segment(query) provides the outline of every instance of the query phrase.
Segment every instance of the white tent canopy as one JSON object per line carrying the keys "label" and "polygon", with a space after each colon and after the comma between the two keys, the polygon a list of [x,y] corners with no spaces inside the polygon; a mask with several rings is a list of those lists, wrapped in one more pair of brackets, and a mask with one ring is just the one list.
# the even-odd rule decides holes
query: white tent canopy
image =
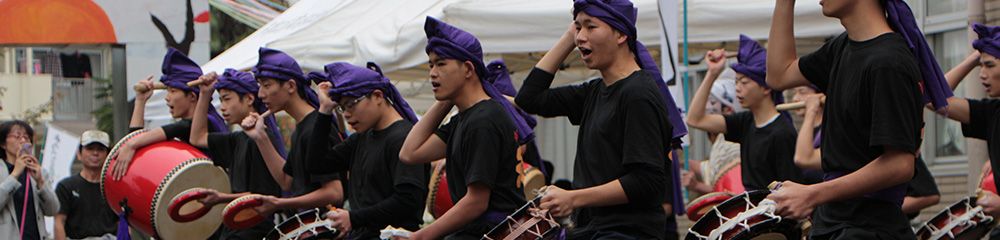
{"label": "white tent canopy", "polygon": [[[296,58],[306,71],[322,69],[325,64],[342,61],[362,66],[367,61],[375,61],[387,72],[411,67],[427,62],[424,50],[426,39],[423,30],[424,16],[432,16],[476,35],[483,45],[485,54],[546,51],[564,33],[572,20],[570,12],[573,2],[566,0],[509,0],[501,1],[479,0],[304,0],[295,4],[281,15],[239,43],[202,66],[205,71],[221,71],[226,68],[248,69],[256,63],[258,48],[262,46],[281,50]],[[755,38],[767,38],[774,1],[756,0],[700,0],[689,2],[689,41],[694,42],[734,41],[740,32]],[[796,37],[828,36],[844,31],[838,22],[822,15],[818,3],[799,3],[796,7]],[[656,0],[633,0],[639,11],[637,24],[639,40],[648,45],[658,45],[662,34]]]}

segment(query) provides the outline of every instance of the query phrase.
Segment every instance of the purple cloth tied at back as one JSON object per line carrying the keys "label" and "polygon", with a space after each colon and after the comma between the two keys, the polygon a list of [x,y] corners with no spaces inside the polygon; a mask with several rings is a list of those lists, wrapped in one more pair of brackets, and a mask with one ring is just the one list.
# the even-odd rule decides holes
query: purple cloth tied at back
{"label": "purple cloth tied at back", "polygon": [[934,109],[939,110],[948,106],[947,98],[954,95],[942,72],[926,40],[924,35],[919,29],[912,12],[908,5],[902,0],[887,0],[885,8],[889,25],[897,32],[901,34],[908,44],[917,61],[923,77],[922,89],[924,97],[924,102],[933,104]]}
{"label": "purple cloth tied at back", "polygon": [[[161,70],[163,74],[160,79],[160,82],[169,87],[179,89],[197,94],[200,94],[200,87],[188,87],[187,83],[199,78],[203,75],[200,66],[181,52],[173,47],[169,47],[162,64]],[[208,112],[209,126],[216,132],[228,132],[227,126],[224,120],[214,106],[210,105]]]}
{"label": "purple cloth tied at back", "polygon": [[[481,82],[484,92],[494,100],[500,103],[514,122],[516,127],[519,144],[524,144],[534,139],[534,132],[525,119],[519,114],[517,109],[513,106],[493,84],[500,76],[494,71],[488,71],[486,66],[483,62],[482,48],[479,41],[471,34],[440,21],[432,17],[428,16],[424,26],[426,35],[428,39],[428,43],[425,49],[427,53],[433,52],[442,58],[447,59],[454,59],[461,62],[468,61],[472,63],[475,71]],[[490,64],[503,64],[502,61],[498,63],[496,62]]]}
{"label": "purple cloth tied at back", "polygon": [[[259,90],[259,86],[256,82],[254,77],[251,73],[239,71],[228,67],[221,75],[217,76],[215,86],[216,89],[225,89],[234,91],[241,94],[249,94],[255,97],[252,105],[257,113],[262,114],[269,110],[260,98],[256,97]],[[277,143],[277,151],[282,157],[286,157],[287,155],[283,139],[273,114],[264,119],[266,127],[271,131],[274,136]]]}

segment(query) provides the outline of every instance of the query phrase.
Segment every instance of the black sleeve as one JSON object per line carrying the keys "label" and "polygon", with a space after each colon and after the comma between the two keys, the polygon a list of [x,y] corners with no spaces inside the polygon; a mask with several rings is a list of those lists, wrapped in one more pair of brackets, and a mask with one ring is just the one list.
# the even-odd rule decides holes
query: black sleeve
{"label": "black sleeve", "polygon": [[538,68],[533,68],[524,82],[515,99],[516,104],[527,113],[536,114],[540,116],[546,117],[567,116],[573,125],[579,124],[583,113],[583,105],[586,95],[586,90],[585,83],[580,85],[572,85],[553,88],[549,88],[555,76],[552,74]]}
{"label": "black sleeve", "polygon": [[331,148],[331,133],[333,116],[329,114],[317,113],[317,116],[307,149],[306,163],[307,170],[313,178],[325,178],[323,176],[347,170],[350,158],[353,154],[353,139],[357,137],[350,137],[345,141],[338,144]]}
{"label": "black sleeve", "polygon": [[[410,165],[405,164],[398,160],[398,154],[387,154],[386,163],[394,166],[388,176],[393,178],[393,194],[381,202],[368,208],[358,209],[351,213],[350,217],[353,226],[383,226],[397,220],[397,216],[402,213],[420,212],[424,207],[423,204],[428,190],[427,188],[429,164]],[[399,141],[385,150],[389,153],[398,152],[401,147],[403,141]]]}
{"label": "black sleeve", "polygon": [[438,128],[438,129],[434,131],[434,134],[438,136],[443,142],[447,144],[449,141],[451,133],[454,129],[454,125],[450,122],[447,124],[445,124]]}
{"label": "black sleeve", "polygon": [[872,88],[868,94],[871,100],[871,132],[869,146],[884,146],[911,153],[916,154],[920,143],[923,124],[923,98],[920,92],[918,73],[905,71],[904,68],[893,67],[872,70],[873,75],[871,84]]}
{"label": "black sleeve", "polygon": [[917,197],[937,195],[940,195],[936,182],[922,158],[918,156],[915,160],[914,164],[915,172],[914,178],[909,181],[907,196]]}
{"label": "black sleeve", "polygon": [[983,131],[983,129],[990,129],[989,126],[995,118],[992,116],[997,106],[1000,106],[1000,101],[998,101],[987,99],[978,100],[968,99],[970,119],[969,124],[962,124],[962,130],[965,137],[975,138],[985,140],[989,139],[989,131]]}
{"label": "black sleeve", "polygon": [[60,208],[58,212],[60,214],[68,214],[70,210],[70,206],[72,205],[73,198],[72,191],[68,185],[70,180],[72,177],[67,178],[59,182],[57,186],[55,191],[60,204]]}
{"label": "black sleeve", "polygon": [[171,139],[178,138],[184,142],[188,142],[189,140],[191,126],[191,122],[188,118],[183,120],[177,121],[173,123],[165,125],[161,127],[163,130],[168,140]]}
{"label": "black sleeve", "polygon": [[726,140],[732,142],[738,143],[742,143],[744,136],[745,128],[749,126],[747,122],[751,122],[753,116],[751,111],[744,111],[732,114],[727,114],[723,115],[725,119],[727,131],[724,135]]}
{"label": "black sleeve", "polygon": [[235,149],[234,141],[236,133],[216,133],[208,133],[207,142],[208,140],[208,151],[212,157],[212,159],[216,166],[222,166],[228,168],[232,166],[234,153],[232,154]]}
{"label": "black sleeve", "polygon": [[463,169],[465,173],[465,181],[467,186],[478,182],[483,183],[491,189],[496,188],[496,183],[498,171],[497,167],[501,161],[502,146],[507,145],[502,142],[504,138],[503,134],[499,133],[497,129],[485,126],[477,126],[466,133],[460,146],[463,151],[460,157],[463,159],[471,160],[465,165],[466,169]]}
{"label": "black sleeve", "polygon": [[669,125],[669,120],[663,120],[667,115],[656,112],[656,106],[651,99],[640,99],[626,104],[624,126],[625,137],[622,146],[623,155],[622,164],[629,171],[618,179],[630,203],[642,205],[663,203],[666,179],[668,174],[664,165],[667,157],[666,147],[669,143],[670,136],[660,135],[665,130],[661,123],[665,122]]}
{"label": "black sleeve", "polygon": [[130,133],[140,130],[145,129],[142,127],[129,127],[128,132],[129,133]]}
{"label": "black sleeve", "polygon": [[827,42],[819,49],[800,58],[799,59],[798,66],[800,71],[807,80],[818,87],[823,92],[827,92],[828,82],[834,56],[833,54],[835,49],[839,47],[841,40],[846,37],[846,32],[836,38]]}

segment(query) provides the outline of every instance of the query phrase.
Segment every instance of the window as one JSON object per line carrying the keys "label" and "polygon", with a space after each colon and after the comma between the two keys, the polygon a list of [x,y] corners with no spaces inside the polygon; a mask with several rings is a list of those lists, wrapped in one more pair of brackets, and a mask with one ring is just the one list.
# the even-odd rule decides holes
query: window
{"label": "window", "polygon": [[[928,37],[932,44],[933,51],[938,62],[943,72],[946,72],[957,65],[967,57],[966,52],[970,47],[968,43],[968,37],[965,28],[931,35]],[[963,135],[961,130],[961,126],[958,122],[943,118],[939,115],[935,115],[934,119],[925,119],[929,126],[933,124],[936,138],[932,139],[935,149],[936,156],[953,156],[966,154],[966,140]],[[964,80],[954,91],[956,97],[965,97],[964,87],[966,83]],[[970,75],[973,74],[978,70],[974,70]]]}
{"label": "window", "polygon": [[932,16],[941,14],[945,14],[957,12],[961,12],[967,10],[967,0],[924,0],[926,12],[926,16]]}

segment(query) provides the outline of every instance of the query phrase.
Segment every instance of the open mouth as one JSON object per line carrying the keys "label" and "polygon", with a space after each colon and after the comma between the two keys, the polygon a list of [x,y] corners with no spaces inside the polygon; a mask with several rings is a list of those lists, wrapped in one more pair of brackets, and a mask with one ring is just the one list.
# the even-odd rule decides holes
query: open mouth
{"label": "open mouth", "polygon": [[441,85],[440,83],[435,81],[431,81],[432,87],[435,92]]}
{"label": "open mouth", "polygon": [[988,90],[989,90],[991,86],[991,84],[989,83],[984,82],[982,83],[987,91]]}
{"label": "open mouth", "polygon": [[578,47],[578,48],[581,53],[581,55],[585,57],[590,55],[592,52],[592,50],[584,47]]}

